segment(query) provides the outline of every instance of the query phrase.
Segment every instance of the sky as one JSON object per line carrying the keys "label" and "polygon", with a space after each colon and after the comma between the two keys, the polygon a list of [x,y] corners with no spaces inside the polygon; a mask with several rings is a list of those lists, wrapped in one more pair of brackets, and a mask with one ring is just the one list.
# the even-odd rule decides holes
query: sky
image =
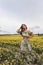
{"label": "sky", "polygon": [[43,33],[43,0],[0,0],[0,34],[15,34],[17,29],[22,25],[20,24],[26,24],[28,28],[29,29],[34,33]]}

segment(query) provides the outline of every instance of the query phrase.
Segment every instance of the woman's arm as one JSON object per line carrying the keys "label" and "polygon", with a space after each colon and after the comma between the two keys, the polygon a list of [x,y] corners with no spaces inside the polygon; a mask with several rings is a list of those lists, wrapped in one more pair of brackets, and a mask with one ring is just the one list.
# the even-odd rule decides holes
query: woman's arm
{"label": "woman's arm", "polygon": [[31,32],[30,38],[34,36],[33,32]]}
{"label": "woman's arm", "polygon": [[19,33],[20,33],[20,27],[19,30],[18,28],[16,32]]}
{"label": "woman's arm", "polygon": [[30,34],[30,38],[34,36],[33,32],[29,30],[26,31]]}
{"label": "woman's arm", "polygon": [[30,38],[34,36],[33,32],[29,31],[30,35]]}

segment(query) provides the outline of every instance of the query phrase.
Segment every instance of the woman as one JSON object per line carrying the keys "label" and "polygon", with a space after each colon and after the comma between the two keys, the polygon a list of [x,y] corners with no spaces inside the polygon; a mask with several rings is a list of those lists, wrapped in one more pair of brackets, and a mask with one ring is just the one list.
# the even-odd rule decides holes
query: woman
{"label": "woman", "polygon": [[[21,42],[20,49],[21,47],[20,51],[23,53],[24,57],[26,53],[31,51],[32,49],[30,44],[29,43],[29,37],[30,39],[33,35],[33,33],[29,30],[27,28],[26,24],[22,24],[21,26],[17,31],[17,33],[20,33],[22,35],[23,39]],[[27,62],[26,56],[25,59]]]}
{"label": "woman", "polygon": [[[30,39],[33,35],[33,33],[29,30],[28,30],[26,25],[24,24],[20,25],[22,26],[17,30],[17,33],[20,33],[22,35],[23,39],[21,43],[21,51],[25,51],[26,53],[27,50],[31,51],[31,47],[29,43],[29,37]],[[27,45],[26,46],[26,44],[27,44]]]}

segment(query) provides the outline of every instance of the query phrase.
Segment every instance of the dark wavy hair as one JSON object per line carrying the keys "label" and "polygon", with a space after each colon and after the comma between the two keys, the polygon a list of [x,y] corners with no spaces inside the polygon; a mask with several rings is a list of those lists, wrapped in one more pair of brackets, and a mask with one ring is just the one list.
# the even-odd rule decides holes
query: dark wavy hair
{"label": "dark wavy hair", "polygon": [[22,34],[23,30],[23,25],[26,26],[26,30],[27,28],[26,24],[22,24],[20,28],[21,30],[20,34]]}

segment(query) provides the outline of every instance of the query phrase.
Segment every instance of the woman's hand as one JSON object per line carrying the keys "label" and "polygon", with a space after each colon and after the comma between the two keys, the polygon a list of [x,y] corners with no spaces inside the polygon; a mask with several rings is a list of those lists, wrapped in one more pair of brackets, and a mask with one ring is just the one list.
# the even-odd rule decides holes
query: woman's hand
{"label": "woman's hand", "polygon": [[18,28],[16,32],[19,33],[20,33],[20,27],[19,30]]}

